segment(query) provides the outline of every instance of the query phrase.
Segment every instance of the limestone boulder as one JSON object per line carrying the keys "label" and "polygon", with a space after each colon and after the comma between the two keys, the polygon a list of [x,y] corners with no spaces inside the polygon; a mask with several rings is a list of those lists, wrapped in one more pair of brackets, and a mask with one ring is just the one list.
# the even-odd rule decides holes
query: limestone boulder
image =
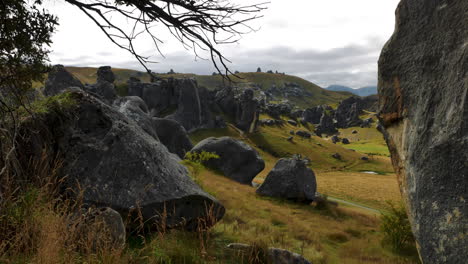
{"label": "limestone boulder", "polygon": [[315,197],[317,187],[315,175],[311,169],[307,167],[307,163],[305,160],[294,158],[289,159],[283,158],[276,163],[274,168],[270,171],[262,185],[256,191],[259,195],[285,199],[291,200],[299,202],[310,203]]}
{"label": "limestone boulder", "polygon": [[264,169],[265,163],[260,156],[257,151],[242,141],[234,139],[230,137],[219,137],[221,138],[210,137],[198,143],[190,152],[200,152],[204,151],[217,154],[221,158],[217,159],[212,159],[204,163],[208,166],[219,170],[224,173],[225,176],[240,183],[250,185],[254,177]]}
{"label": "limestone boulder", "polygon": [[394,34],[384,47],[379,60],[379,79],[378,84],[380,111],[379,116],[380,124],[390,151],[393,165],[398,176],[402,194],[406,203],[412,227],[423,263],[466,263],[468,256],[468,187],[468,42],[468,1],[401,0],[396,12],[396,25]]}

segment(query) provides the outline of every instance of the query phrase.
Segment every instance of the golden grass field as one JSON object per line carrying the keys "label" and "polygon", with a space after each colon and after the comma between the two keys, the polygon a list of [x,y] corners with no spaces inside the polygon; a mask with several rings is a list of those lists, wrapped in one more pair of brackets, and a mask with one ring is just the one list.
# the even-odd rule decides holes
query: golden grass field
{"label": "golden grass field", "polygon": [[[397,256],[381,246],[380,241],[382,236],[379,230],[379,218],[375,214],[366,212],[349,207],[329,210],[319,210],[310,205],[296,204],[257,196],[253,187],[239,184],[209,170],[204,170],[196,178],[202,187],[220,200],[226,206],[226,215],[214,228],[214,232],[220,234],[227,240],[243,243],[265,243],[270,246],[288,249],[303,255],[314,263],[417,263],[414,259]],[[323,181],[318,177],[319,185]]]}

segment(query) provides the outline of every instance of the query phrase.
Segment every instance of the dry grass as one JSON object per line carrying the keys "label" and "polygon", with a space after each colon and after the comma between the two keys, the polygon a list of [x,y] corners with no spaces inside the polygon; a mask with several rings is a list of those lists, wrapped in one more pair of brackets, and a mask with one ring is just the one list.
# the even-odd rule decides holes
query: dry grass
{"label": "dry grass", "polygon": [[372,208],[381,209],[385,209],[388,205],[385,201],[390,201],[397,202],[401,201],[401,196],[395,174],[381,175],[376,175],[352,172],[320,172],[316,174],[318,190],[319,192],[338,198],[352,201],[366,205]]}
{"label": "dry grass", "polygon": [[[254,188],[236,183],[209,170],[205,170],[198,176],[204,188],[214,195],[226,206],[227,212],[223,220],[214,227],[214,232],[220,234],[229,240],[236,242],[252,244],[258,241],[265,241],[270,246],[284,248],[303,255],[314,263],[414,263],[411,261],[392,254],[380,246],[381,234],[378,230],[379,220],[375,215],[365,214],[350,208],[345,208],[328,211],[320,211],[309,205],[302,205],[273,199],[263,198],[256,195]],[[359,244],[359,248],[352,247]]]}

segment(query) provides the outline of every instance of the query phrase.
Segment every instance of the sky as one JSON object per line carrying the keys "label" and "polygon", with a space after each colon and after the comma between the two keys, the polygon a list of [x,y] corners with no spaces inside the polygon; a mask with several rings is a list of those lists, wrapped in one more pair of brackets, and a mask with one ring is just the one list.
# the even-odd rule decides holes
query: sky
{"label": "sky", "polygon": [[[267,10],[261,11],[263,16],[250,24],[256,31],[243,36],[237,43],[220,47],[221,51],[231,62],[228,66],[232,71],[251,72],[261,67],[263,71],[273,70],[301,77],[324,87],[334,84],[346,85],[354,88],[377,85],[377,63],[380,51],[393,32],[395,21],[395,10],[400,0],[270,0]],[[107,65],[117,68],[125,68],[143,70],[143,68],[132,55],[112,44],[92,21],[77,8],[59,0],[54,0],[45,7],[58,16],[60,25],[53,37],[50,59],[53,64],[63,64],[67,66],[88,66],[95,67]],[[138,49],[141,53],[154,55],[151,60],[158,62],[147,66],[155,72],[166,72],[173,68],[176,72],[203,74],[210,74],[216,70],[209,60],[197,59],[192,51],[186,50],[162,27],[152,29],[164,43],[160,46],[164,57],[158,54],[148,39],[141,39],[138,43]],[[249,4],[263,0],[248,0]],[[115,18],[122,23],[127,23]]]}

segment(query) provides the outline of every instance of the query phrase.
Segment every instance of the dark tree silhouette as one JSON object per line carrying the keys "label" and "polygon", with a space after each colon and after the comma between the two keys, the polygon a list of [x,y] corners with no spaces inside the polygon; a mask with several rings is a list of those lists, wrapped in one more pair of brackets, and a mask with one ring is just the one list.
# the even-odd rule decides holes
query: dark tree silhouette
{"label": "dark tree silhouette", "polygon": [[[77,7],[91,19],[115,45],[133,54],[138,61],[143,65],[148,72],[147,64],[152,62],[149,56],[144,56],[135,49],[135,40],[142,35],[146,35],[150,37],[157,51],[163,56],[158,46],[163,43],[157,36],[158,32],[153,27],[157,25],[163,25],[168,28],[171,34],[182,43],[185,48],[193,50],[197,58],[205,59],[199,56],[199,50],[209,51],[211,61],[218,72],[226,75],[231,72],[225,63],[230,61],[218,50],[218,45],[232,43],[238,41],[241,35],[255,30],[246,23],[260,17],[257,13],[266,8],[266,3],[251,4],[243,5],[234,4],[229,0],[114,0],[64,0]],[[132,27],[126,31],[125,25],[114,22],[114,17],[124,17]]]}

